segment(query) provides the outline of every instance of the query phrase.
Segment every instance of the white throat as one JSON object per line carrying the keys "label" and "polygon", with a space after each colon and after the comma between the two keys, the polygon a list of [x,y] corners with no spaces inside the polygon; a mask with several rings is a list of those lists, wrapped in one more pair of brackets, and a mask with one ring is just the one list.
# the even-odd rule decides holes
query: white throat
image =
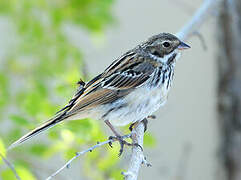
{"label": "white throat", "polygon": [[161,63],[164,65],[167,65],[168,60],[173,56],[174,56],[175,53],[176,55],[174,62],[175,61],[178,59],[179,59],[180,55],[180,51],[177,49],[175,50],[169,54],[164,56],[165,57],[159,57],[152,54],[151,55],[152,58]]}
{"label": "white throat", "polygon": [[[167,63],[170,57],[171,58],[174,54],[178,54],[178,50],[174,50],[174,51],[167,55],[166,55],[162,58],[160,58],[161,62],[165,64],[167,64]],[[175,56],[175,58],[176,58],[176,57]]]}

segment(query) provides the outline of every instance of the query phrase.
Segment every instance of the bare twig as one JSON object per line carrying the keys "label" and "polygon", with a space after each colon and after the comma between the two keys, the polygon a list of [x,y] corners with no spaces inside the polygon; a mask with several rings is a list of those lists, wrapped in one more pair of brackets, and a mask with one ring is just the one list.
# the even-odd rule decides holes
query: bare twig
{"label": "bare twig", "polygon": [[84,60],[83,62],[82,60],[81,71],[83,74],[83,79],[85,82],[88,78],[88,73],[87,66]]}
{"label": "bare twig", "polygon": [[197,36],[199,39],[204,50],[206,51],[207,49],[207,47],[204,37],[200,32],[196,31],[192,33],[194,34],[193,35]]}
{"label": "bare twig", "polygon": [[21,180],[21,179],[15,169],[13,165],[0,153],[0,156],[8,167],[11,169],[15,176],[17,180]]}
{"label": "bare twig", "polygon": [[[151,166],[151,164],[147,163],[146,158],[144,157],[142,149],[138,146],[133,146],[132,151],[131,157],[129,163],[129,167],[127,172],[123,172],[122,174],[124,175],[125,180],[137,180],[138,174],[140,167],[141,164],[145,164],[147,166]],[[145,130],[144,124],[142,123],[138,123],[136,127],[133,129],[131,138],[133,142],[133,144],[138,144],[143,147],[144,128]]]}
{"label": "bare twig", "polygon": [[[77,152],[75,156],[68,161],[59,169],[50,176],[47,178],[46,179],[46,180],[50,180],[51,179],[63,170],[63,169],[68,168],[69,168],[72,161],[79,157],[79,156],[84,154],[88,152],[92,152],[93,150],[106,144],[107,144],[111,143],[115,141],[115,139],[110,139],[108,140],[103,142],[99,142],[95,145],[83,151],[79,152]],[[130,138],[132,133],[126,135],[125,136],[124,134],[123,139]]]}
{"label": "bare twig", "polygon": [[178,37],[183,40],[186,40],[189,36],[193,34],[193,32],[197,32],[201,26],[207,19],[211,15],[213,10],[215,10],[215,7],[218,5],[219,1],[220,0],[205,0],[201,6],[195,13],[190,21],[185,25],[182,28],[176,35]]}

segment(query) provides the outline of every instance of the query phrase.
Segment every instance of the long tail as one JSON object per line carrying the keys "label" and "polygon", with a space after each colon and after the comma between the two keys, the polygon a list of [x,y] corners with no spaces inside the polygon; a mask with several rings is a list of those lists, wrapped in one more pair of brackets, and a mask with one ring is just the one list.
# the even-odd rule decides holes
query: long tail
{"label": "long tail", "polygon": [[30,132],[23,136],[19,139],[13,143],[8,147],[8,151],[9,150],[19,145],[35,136],[44,131],[50,128],[64,120],[71,116],[70,113],[68,116],[67,113],[75,104],[78,99],[83,93],[85,89],[84,87],[85,83],[81,80],[80,81],[78,84],[80,85],[76,93],[69,102],[66,106],[56,113],[56,116],[46,122],[40,126],[34,129]]}
{"label": "long tail", "polygon": [[34,129],[13,143],[8,147],[8,151],[9,150],[21,144],[37,135],[42,132],[50,128],[64,120],[66,118],[63,116],[57,116],[53,118],[45,122],[45,123],[38,127]]}

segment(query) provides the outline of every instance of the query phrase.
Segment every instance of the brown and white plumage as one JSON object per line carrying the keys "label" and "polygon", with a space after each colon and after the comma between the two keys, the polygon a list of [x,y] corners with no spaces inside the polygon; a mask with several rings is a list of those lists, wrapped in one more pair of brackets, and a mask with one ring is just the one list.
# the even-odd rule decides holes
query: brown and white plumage
{"label": "brown and white plumage", "polygon": [[148,40],[126,53],[115,61],[102,73],[94,78],[90,81],[79,88],[76,93],[65,107],[62,109],[51,119],[13,143],[10,147],[11,148],[29,139],[47,129],[64,120],[73,119],[79,119],[87,117],[90,117],[98,119],[107,120],[112,124],[118,126],[139,121],[146,117],[158,109],[165,101],[170,87],[174,72],[175,60],[179,53],[180,48],[181,49],[189,47],[172,35],[167,33],[162,33],[148,39]]}

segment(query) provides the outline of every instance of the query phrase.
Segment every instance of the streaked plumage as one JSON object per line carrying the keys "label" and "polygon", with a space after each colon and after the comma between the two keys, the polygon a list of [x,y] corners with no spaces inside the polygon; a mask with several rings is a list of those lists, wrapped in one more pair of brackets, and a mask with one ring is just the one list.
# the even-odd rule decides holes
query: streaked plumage
{"label": "streaked plumage", "polygon": [[181,49],[190,47],[172,35],[167,33],[162,33],[152,37],[145,42],[132,49],[116,60],[101,74],[94,78],[86,84],[82,83],[80,87],[67,105],[56,114],[56,116],[24,136],[10,146],[11,147],[15,146],[62,121],[67,120],[79,119],[87,117],[104,120],[108,120],[113,126],[122,126],[142,120],[156,111],[159,107],[165,103],[173,79],[175,63]]}

